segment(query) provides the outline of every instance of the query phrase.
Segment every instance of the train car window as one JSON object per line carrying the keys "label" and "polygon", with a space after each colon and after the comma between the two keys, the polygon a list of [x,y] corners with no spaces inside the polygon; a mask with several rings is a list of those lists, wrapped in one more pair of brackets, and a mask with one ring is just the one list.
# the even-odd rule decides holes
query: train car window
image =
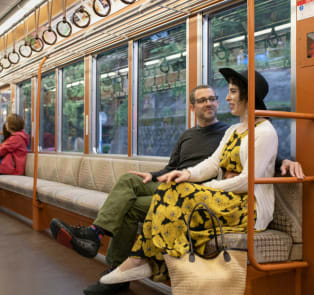
{"label": "train car window", "polygon": [[[30,140],[31,139],[32,122],[32,93],[31,80],[28,80],[18,85],[18,113],[24,118],[25,124],[25,132],[29,135]],[[28,150],[31,150],[31,140],[30,141],[29,139]]]}
{"label": "train car window", "polygon": [[123,46],[101,54],[97,56],[96,93],[96,149],[98,153],[117,154],[128,154],[128,67],[128,46]]}
{"label": "train car window", "polygon": [[63,68],[62,71],[62,141],[61,150],[67,152],[84,152],[84,61],[80,61]]}
{"label": "train car window", "polygon": [[11,91],[10,87],[6,87],[1,89],[0,90],[0,130],[2,133],[2,127],[9,113],[10,114],[12,112],[12,108]]}
{"label": "train car window", "polygon": [[[268,109],[272,110],[291,111],[291,87],[290,44],[290,0],[266,1],[260,0],[256,0],[255,5],[255,11],[256,15],[255,20],[255,63],[256,69],[262,73],[269,83],[270,89],[265,101]],[[208,81],[216,89],[218,97],[226,97],[228,86],[217,70],[221,67],[231,67],[239,71],[247,70],[248,65],[247,30],[247,6],[244,4],[234,8],[218,12],[209,18],[208,34],[209,38],[209,53],[208,58],[209,62]],[[286,120],[278,119],[272,119],[279,136],[280,152],[283,156],[290,157],[290,137],[291,129]],[[221,100],[219,110],[219,119],[233,123],[235,119],[228,110],[228,105],[225,100]]]}
{"label": "train car window", "polygon": [[307,34],[307,57],[310,58],[314,58],[314,32],[312,32]]}
{"label": "train car window", "polygon": [[41,86],[41,97],[40,104],[41,102],[40,113],[39,142],[40,150],[45,151],[55,151],[55,110],[56,88],[56,81],[55,72],[47,74],[42,77]]}
{"label": "train car window", "polygon": [[180,25],[139,40],[138,97],[138,107],[137,118],[138,122],[137,147],[139,155],[162,156],[169,156],[179,136],[186,128],[186,24]]}

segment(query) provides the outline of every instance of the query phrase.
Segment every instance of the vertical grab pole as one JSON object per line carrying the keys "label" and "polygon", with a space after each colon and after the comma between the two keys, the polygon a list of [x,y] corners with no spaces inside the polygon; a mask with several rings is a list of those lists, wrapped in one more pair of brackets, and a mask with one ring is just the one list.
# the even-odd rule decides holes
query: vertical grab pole
{"label": "vertical grab pole", "polygon": [[248,257],[251,262],[251,258],[255,261],[254,254],[254,227],[255,223],[254,218],[254,205],[255,201],[254,192],[254,182],[255,178],[254,171],[254,149],[255,130],[254,126],[255,122],[255,40],[254,36],[255,26],[255,17],[254,0],[248,0],[248,44],[248,234],[248,239],[247,237],[248,245]]}
{"label": "vertical grab pole", "polygon": [[47,59],[49,57],[45,56],[40,63],[38,71],[37,95],[36,106],[36,117],[35,132],[34,153],[34,166],[33,187],[33,197],[32,201],[33,207],[33,229],[37,231],[43,230],[43,228],[41,228],[40,215],[41,205],[40,207],[40,202],[37,201],[37,181],[38,159],[38,153],[39,131],[40,109],[40,100],[41,78],[41,70],[43,65]]}

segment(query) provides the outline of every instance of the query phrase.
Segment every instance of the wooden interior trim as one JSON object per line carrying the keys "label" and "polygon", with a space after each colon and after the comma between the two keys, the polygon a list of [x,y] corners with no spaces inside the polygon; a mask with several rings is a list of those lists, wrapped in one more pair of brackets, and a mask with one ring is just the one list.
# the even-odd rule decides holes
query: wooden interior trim
{"label": "wooden interior trim", "polygon": [[[314,70],[314,58],[306,59],[306,43],[305,38],[307,33],[314,31],[314,17],[296,21],[296,108],[296,112],[314,114],[314,106],[313,102],[314,92],[313,82]],[[302,214],[303,256],[305,260],[309,262],[309,267],[302,272],[302,294],[312,294],[314,289],[314,250],[313,252],[314,238],[313,232],[314,224],[314,219],[313,215],[314,209],[314,182],[308,182],[303,184],[303,207]],[[314,139],[313,134],[314,122],[306,120],[296,120],[296,160],[301,163],[305,175],[314,175],[313,153]]]}
{"label": "wooden interior trim", "polygon": [[29,197],[24,196],[14,192],[2,189],[0,189],[0,206],[6,208],[15,212],[31,220],[32,220],[32,199]]}

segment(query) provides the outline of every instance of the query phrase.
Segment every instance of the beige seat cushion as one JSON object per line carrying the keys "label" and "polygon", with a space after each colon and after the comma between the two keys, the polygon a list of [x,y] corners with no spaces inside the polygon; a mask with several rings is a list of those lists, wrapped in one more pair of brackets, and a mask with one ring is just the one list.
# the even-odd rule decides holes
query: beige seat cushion
{"label": "beige seat cushion", "polygon": [[33,177],[26,176],[6,175],[0,175],[0,188],[10,191],[32,198],[33,192]]}
{"label": "beige seat cushion", "polygon": [[38,183],[37,195],[39,200],[46,203],[59,207],[84,216],[89,217],[94,219],[106,199],[108,194],[94,190],[90,190],[69,185],[60,183],[52,182],[48,182],[48,184],[46,180],[44,184],[40,179]]}
{"label": "beige seat cushion", "polygon": [[293,243],[302,243],[302,196],[303,192],[302,191],[303,187],[302,183],[294,183],[288,184],[275,184],[275,207],[274,218],[269,227],[269,228],[285,232],[290,234],[293,239]]}
{"label": "beige seat cushion", "polygon": [[[78,176],[80,169],[82,159],[82,155],[76,156],[78,155],[50,154],[38,154],[38,178],[76,186],[78,186]],[[27,158],[25,171],[25,175],[30,176],[34,176],[34,154],[28,154]]]}
{"label": "beige seat cushion", "polygon": [[149,161],[142,161],[126,159],[113,159],[109,158],[89,157],[83,157],[80,168],[79,176],[79,181],[78,185],[83,188],[106,192],[109,193],[112,189],[114,185],[118,180],[121,176],[129,171],[137,171],[146,172],[157,171],[165,166],[165,162],[161,161],[157,162]]}
{"label": "beige seat cushion", "polygon": [[[266,230],[266,231],[255,233],[254,238],[254,246],[255,256],[256,260],[260,263],[268,263],[273,262],[286,261],[289,259],[292,245],[292,238],[286,233],[274,230]],[[225,234],[226,245],[230,248],[247,249],[247,234]],[[206,246],[206,254],[210,253],[214,249],[215,245],[214,238]],[[221,243],[220,238],[218,238],[219,245]]]}

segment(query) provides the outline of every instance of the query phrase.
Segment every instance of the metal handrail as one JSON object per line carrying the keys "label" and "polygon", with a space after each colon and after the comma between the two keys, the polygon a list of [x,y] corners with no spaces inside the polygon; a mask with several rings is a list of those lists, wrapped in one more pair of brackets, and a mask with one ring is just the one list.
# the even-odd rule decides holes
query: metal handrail
{"label": "metal handrail", "polygon": [[267,111],[255,110],[255,115],[258,116],[263,117],[261,116],[274,117],[284,118],[295,119],[299,119],[314,120],[314,114],[302,113],[294,112],[276,111]]}
{"label": "metal handrail", "polygon": [[[255,201],[254,192],[255,177],[254,170],[254,161],[255,117],[257,111],[255,111],[255,40],[254,36],[255,22],[255,15],[254,0],[248,0],[247,4],[248,6],[248,148],[249,146],[248,153],[248,229],[247,236],[248,258],[252,266],[256,269],[262,271],[270,271],[294,269],[307,267],[308,263],[304,261],[296,262],[273,263],[263,264],[258,263],[254,254],[254,227],[255,223],[254,216],[254,205]],[[266,116],[270,116],[271,112],[259,111],[259,114]],[[305,119],[313,119],[311,117]]]}
{"label": "metal handrail", "polygon": [[34,154],[34,167],[33,188],[33,196],[32,200],[33,206],[37,207],[39,206],[39,202],[37,200],[37,181],[38,161],[38,150],[39,134],[38,129],[39,131],[39,124],[40,104],[40,98],[41,90],[40,92],[41,86],[41,73],[42,67],[46,60],[47,60],[48,56],[45,56],[40,63],[38,70],[37,94],[36,109],[36,116],[35,133]]}
{"label": "metal handrail", "polygon": [[301,179],[300,179],[296,177],[275,177],[255,178],[254,184],[265,184],[284,183],[298,183],[309,182],[313,182],[314,180],[314,176],[308,176]]}

